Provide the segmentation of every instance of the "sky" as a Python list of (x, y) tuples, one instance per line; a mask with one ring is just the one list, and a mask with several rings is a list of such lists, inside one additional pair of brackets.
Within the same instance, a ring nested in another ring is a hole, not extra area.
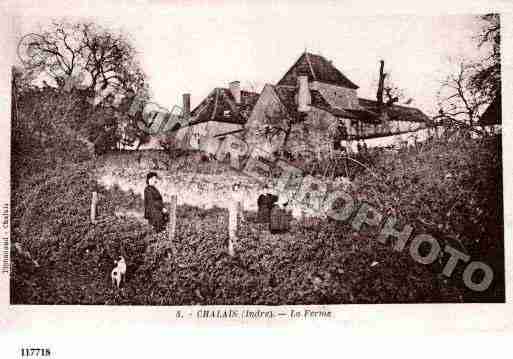
[(407, 98), (413, 98), (412, 106), (416, 106), (428, 114), (436, 113), (436, 95), (441, 80), (454, 70), (449, 59), (480, 59), (484, 51), (478, 50), (475, 36), (479, 33), (480, 23), (476, 15), (466, 14), (443, 15), (435, 14), (416, 15), (406, 14), (389, 15), (353, 14), (348, 10), (346, 2), (338, 4), (330, 3), (300, 2), (297, 6), (277, 2), (229, 4), (217, 2), (208, 6), (204, 3), (132, 2), (129, 6), (119, 1), (110, 5), (79, 7), (63, 2), (59, 6), (46, 8), (24, 6), (16, 11), (12, 21), (12, 29), (17, 39), (44, 26), (53, 18), (67, 17), (78, 21), (87, 18), (110, 28), (123, 30), (130, 35), (138, 52), (138, 59), (147, 75), (154, 101), (167, 108), (181, 104), (182, 93), (190, 93), (193, 108), (215, 87), (227, 87), (229, 82), (239, 80), (243, 89), (260, 91), (265, 83), (276, 83), (304, 51), (323, 55), (351, 80), (359, 86), (358, 96), (375, 99), (380, 58), (385, 61), (385, 71), (389, 72), (394, 84), (403, 89)]

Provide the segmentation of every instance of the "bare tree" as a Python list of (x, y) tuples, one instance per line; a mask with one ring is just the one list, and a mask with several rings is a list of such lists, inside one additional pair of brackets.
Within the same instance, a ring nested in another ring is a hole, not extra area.
[[(380, 59), (380, 69), (378, 81), (378, 87), (376, 95), (378, 106), (380, 112), (404, 99), (404, 90), (397, 86), (394, 82), (390, 73), (384, 71), (384, 61)], [(411, 98), (407, 100), (408, 104), (413, 100)]]
[(37, 34), (30, 34), (25, 36), (20, 42), (21, 48), (18, 49), (20, 57), (24, 60), (25, 67), (30, 70), (39, 69), (43, 69), (52, 77), (57, 80), (66, 76), (71, 76), (78, 65), (79, 59), (83, 58), (82, 53), (84, 45), (78, 37), (79, 33), (79, 27), (64, 21), (59, 22), (53, 21), (49, 28)]
[(487, 103), (487, 99), (471, 85), (471, 80), (476, 70), (475, 65), (468, 63), (464, 61), (460, 61), (455, 72), (449, 75), (446, 79), (441, 82), (441, 88), (438, 93), (439, 116), (435, 118), (445, 118), (467, 123), (468, 125), (473, 126), (477, 120), (482, 111), (482, 107)]
[(125, 90), (130, 89), (136, 92), (144, 85), (144, 74), (137, 63), (134, 59), (136, 52), (134, 48), (123, 34), (117, 34), (103, 29), (94, 24), (81, 24), (82, 41), (86, 49), (87, 56), (85, 67), (91, 78), (91, 87), (96, 89), (98, 85), (105, 89), (110, 86), (114, 89), (119, 90)]
[(94, 23), (72, 23), (64, 21), (55, 21), (45, 30), (38, 34), (32, 34), (23, 41), (24, 46), (19, 50), (27, 68), (32, 69), (43, 69), (54, 79), (59, 86), (63, 86), (65, 81), (68, 77), (77, 75), (84, 76), (84, 84), (95, 92), (108, 89), (118, 92), (124, 90), (130, 89), (136, 92), (144, 86), (145, 76), (135, 58), (136, 52), (127, 37), (122, 33), (106, 29)]
[[(397, 86), (389, 76), (385, 82), (384, 91), (385, 100), (384, 98), (385, 107), (386, 106), (391, 106), (399, 102), (400, 101), (404, 100), (405, 96), (404, 94), (404, 90)], [(411, 99), (407, 100), (411, 102)]]
[(285, 109), (280, 105), (278, 108), (266, 109), (264, 113), (265, 119), (264, 123), (261, 128), (257, 129), (257, 134), (265, 138), (270, 144), (276, 138), (283, 135), (283, 139), (280, 147), (283, 149), (287, 147), (288, 142), (294, 124), (298, 123), (304, 120), (306, 114), (300, 113), (297, 114), (297, 118), (290, 118)]
[[(46, 71), (46, 81), (49, 77), (54, 80), (60, 90), (69, 90), (68, 85), (74, 85), (85, 91), (81, 92), (92, 106), (87, 108), (95, 116), (70, 116), (74, 118), (81, 118), (80, 124), (89, 128), (90, 136), (98, 138), (115, 130), (118, 135), (110, 138), (122, 139), (123, 145), (129, 146), (137, 142), (142, 143), (148, 140), (148, 135), (139, 129), (138, 123), (141, 119), (141, 109), (132, 112), (132, 102), (137, 95), (137, 104), (149, 100), (149, 90), (145, 75), (136, 59), (136, 51), (128, 37), (124, 33), (104, 28), (92, 22), (82, 22), (74, 23), (63, 20), (58, 21), (54, 20), (48, 27), (38, 33), (24, 36), (18, 48), (18, 54), (25, 64), (25, 73), (39, 75)], [(105, 131), (103, 122), (111, 122), (112, 131)], [(113, 97), (122, 98), (120, 105), (113, 104)], [(113, 147), (119, 147), (117, 143), (108, 143)], [(31, 82), (35, 76), (26, 76)], [(102, 99), (103, 105), (98, 104), (98, 99)]]
[(499, 14), (487, 14), (480, 17), (483, 22), (482, 32), (478, 35), (478, 48), (489, 47), (488, 56), (475, 65), (477, 70), (472, 75), (470, 81), (470, 85), (474, 90), (479, 92), (491, 102), (501, 90), (501, 71), (500, 48), (500, 18)]

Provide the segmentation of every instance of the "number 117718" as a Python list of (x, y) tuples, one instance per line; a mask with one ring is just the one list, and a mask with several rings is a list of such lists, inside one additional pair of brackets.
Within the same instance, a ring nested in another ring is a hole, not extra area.
[(42, 356), (40, 357), (46, 356), (50, 356), (51, 352), (49, 348), (21, 348), (21, 356), (24, 357), (37, 357)]

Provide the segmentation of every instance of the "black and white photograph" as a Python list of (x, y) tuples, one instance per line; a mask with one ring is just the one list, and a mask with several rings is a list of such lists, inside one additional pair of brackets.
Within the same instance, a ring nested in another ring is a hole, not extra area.
[[(341, 4), (306, 2), (291, 4), (247, 2), (242, 5), (164, 2), (132, 7), (119, 3), (106, 12), (84, 7), (81, 11), (54, 3), (42, 12), (37, 8), (14, 9), (11, 18), (10, 121), (10, 150), (10, 232), (8, 262), (10, 305), (167, 306), (201, 309), (175, 313), (196, 319), (331, 318), (330, 305), (365, 304), (506, 303), (504, 232), (501, 64), (501, 14), (497, 12), (434, 14), (347, 14)], [(280, 310), (281, 306), (324, 306), (320, 308)]]

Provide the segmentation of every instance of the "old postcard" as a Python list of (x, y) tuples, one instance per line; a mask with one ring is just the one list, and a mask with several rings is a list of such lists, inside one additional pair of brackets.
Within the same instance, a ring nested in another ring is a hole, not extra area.
[[(433, 331), (511, 329), (512, 308), (506, 304), (511, 283), (507, 236), (511, 152), (501, 114), (510, 114), (511, 8), (458, 8), (435, 12), (423, 8), (385, 12), (367, 7), (348, 12), (346, 4), (310, 2), (258, 3), (128, 2), (33, 5), (10, 2), (5, 13), (4, 66), (8, 71), (3, 132), (1, 269), (2, 331), (16, 330), (36, 321), (72, 318), (74, 323), (126, 319), (173, 325), (226, 325), (283, 326), (306, 322), (364, 330)], [(17, 356), (55, 357), (50, 344), (19, 346)]]

